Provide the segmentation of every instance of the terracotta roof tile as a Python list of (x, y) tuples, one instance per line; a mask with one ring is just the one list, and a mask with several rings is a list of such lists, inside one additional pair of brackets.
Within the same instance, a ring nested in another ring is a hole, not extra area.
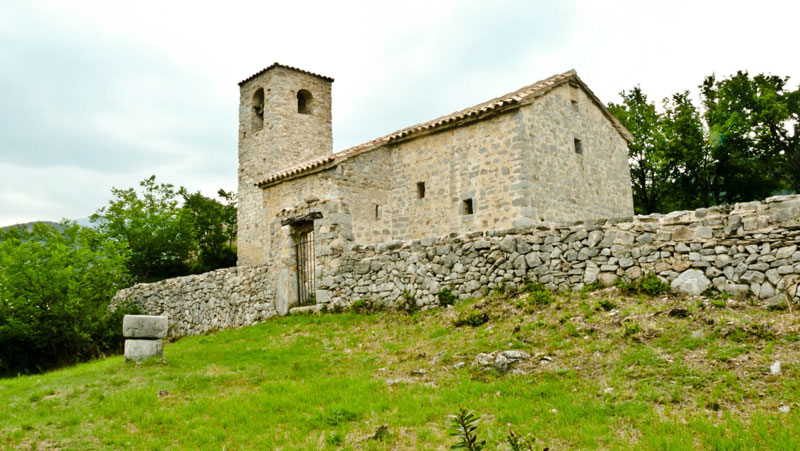
[(325, 76), (304, 70), (295, 67), (284, 65), (276, 62), (271, 65), (265, 68), (241, 81), (237, 84), (240, 86), (253, 79), (256, 77), (261, 75), (272, 69), (277, 68), (283, 68), (314, 76), (333, 83), (334, 79), (333, 78)]
[(631, 141), (632, 137), (627, 129), (612, 115), (594, 94), (578, 77), (574, 69), (564, 73), (555, 75), (494, 99), (441, 117), (405, 128), (337, 153), (313, 159), (270, 175), (256, 185), (260, 187), (271, 184), (287, 177), (293, 176), (338, 160), (336, 164), (352, 156), (378, 148), (390, 142), (415, 135), (422, 134), (461, 120), (486, 115), (494, 111), (520, 104), (523, 100), (542, 95), (554, 88), (571, 80), (575, 80), (601, 109), (624, 139)]

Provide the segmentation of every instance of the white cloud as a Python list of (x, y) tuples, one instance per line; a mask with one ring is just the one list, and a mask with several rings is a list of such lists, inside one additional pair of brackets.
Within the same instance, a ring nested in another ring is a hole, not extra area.
[(163, 181), (213, 194), (218, 188), (236, 189), (237, 82), (275, 61), (334, 77), (334, 149), (340, 150), (399, 128), (474, 104), (573, 67), (603, 101), (616, 101), (618, 92), (638, 84), (655, 100), (696, 86), (712, 71), (725, 76), (739, 69), (800, 77), (800, 61), (789, 52), (796, 39), (793, 22), (800, 12), (797, 2), (639, 1), (581, 2), (507, 1), (313, 2), (239, 1), (207, 4), (194, 1), (146, 0), (132, 3), (86, 0), (79, 2), (5, 0), (0, 6), (0, 111), (0, 223), (86, 216), (108, 200), (110, 186), (127, 187), (154, 173)]

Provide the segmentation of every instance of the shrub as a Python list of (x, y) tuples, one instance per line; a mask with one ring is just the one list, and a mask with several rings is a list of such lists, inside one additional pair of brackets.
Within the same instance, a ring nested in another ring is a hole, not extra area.
[(107, 311), (110, 299), (118, 289), (126, 284), (128, 277), (126, 266), (127, 248), (123, 243), (111, 240), (97, 231), (79, 226), (74, 223), (65, 222), (56, 227), (36, 223), (32, 229), (13, 228), (0, 233), (0, 374), (13, 374), (35, 372), (92, 358), (102, 354), (120, 352), (122, 347), (121, 320), (125, 313), (139, 310), (129, 305), (123, 305), (114, 312)]
[(464, 449), (472, 451), (479, 451), (485, 448), (486, 443), (486, 439), (480, 439), (477, 433), (478, 425), (480, 417), (474, 414), (474, 412), (463, 407), (461, 407), (457, 413), (451, 417), (450, 422), (451, 436), (457, 438), (458, 442), (450, 447), (453, 449)]
[(619, 278), (616, 280), (614, 285), (624, 294), (628, 295), (637, 294), (645, 294), (653, 296), (670, 292), (670, 286), (659, 278), (654, 272), (648, 272), (643, 276), (632, 281), (625, 279)]
[(605, 311), (610, 311), (617, 307), (617, 304), (611, 300), (604, 298), (597, 301), (596, 306), (597, 310), (601, 309)]
[(478, 309), (473, 308), (471, 309), (462, 311), (453, 322), (454, 326), (459, 327), (466, 325), (477, 327), (486, 323), (490, 320), (488, 314)]
[(415, 296), (408, 291), (404, 291), (401, 299), (397, 303), (397, 308), (408, 313), (412, 313), (418, 311), (419, 307), (416, 303)]
[(545, 286), (539, 283), (533, 282), (526, 278), (524, 284), (524, 292), (529, 293), (527, 297), (518, 301), (517, 303), (517, 307), (522, 309), (527, 312), (533, 311), (536, 307), (540, 306), (549, 305), (553, 300), (552, 294), (545, 288)]
[(447, 305), (453, 305), (457, 300), (457, 295), (453, 294), (450, 288), (446, 287), (441, 290), (437, 293), (437, 297), (440, 305), (444, 306)]

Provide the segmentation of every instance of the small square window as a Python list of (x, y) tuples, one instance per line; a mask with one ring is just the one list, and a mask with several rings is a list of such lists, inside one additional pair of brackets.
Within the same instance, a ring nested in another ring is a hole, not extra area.
[(473, 199), (469, 198), (471, 199), (468, 199), (462, 200), (461, 205), (461, 214), (464, 215), (470, 215), (474, 214), (474, 210)]
[(417, 199), (421, 199), (425, 197), (425, 182), (418, 182), (417, 185)]
[(577, 112), (578, 110), (578, 101), (576, 100), (571, 100), (571, 103), (573, 110)]
[(582, 144), (581, 140), (577, 138), (574, 138), (574, 149), (576, 154), (581, 154), (583, 153)]

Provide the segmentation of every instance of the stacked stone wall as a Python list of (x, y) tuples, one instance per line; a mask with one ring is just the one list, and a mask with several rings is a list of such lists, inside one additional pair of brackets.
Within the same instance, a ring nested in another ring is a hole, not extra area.
[[(350, 231), (350, 209), (340, 201), (312, 200), (299, 210), (283, 210), (280, 217), (320, 215), (314, 226), (317, 237), (316, 300), (320, 307), (346, 306), (359, 299), (369, 299), (390, 307), (412, 296), (420, 307), (437, 305), (436, 293), (447, 287), (461, 298), (478, 297), (495, 287), (521, 285), (526, 278), (542, 283), (552, 290), (575, 290), (592, 283), (612, 284), (619, 277), (635, 279), (650, 271), (667, 281), (677, 283), (691, 275), (692, 287), (711, 288), (734, 295), (752, 295), (763, 300), (800, 302), (800, 195), (772, 197), (767, 200), (666, 214), (583, 221), (567, 225), (544, 223), (498, 231), (477, 232), (371, 245), (356, 244)], [(292, 272), (288, 255), (270, 265), (237, 267), (149, 284), (140, 284), (116, 294), (113, 305), (127, 299), (141, 306), (148, 315), (169, 315), (171, 336), (187, 335), (252, 324), (279, 313), (284, 315), (292, 306), (291, 283), (275, 275)], [(287, 236), (288, 225), (273, 231)], [(288, 237), (281, 240), (291, 249)]]
[(253, 324), (275, 315), (274, 298), (269, 265), (261, 266), (243, 266), (218, 270), (202, 274), (169, 279), (154, 283), (140, 284), (119, 291), (112, 301), (112, 309), (121, 302), (128, 301), (135, 303), (148, 315), (167, 315), (169, 320), (169, 335), (174, 337), (200, 334), (215, 330), (240, 327)]
[(494, 287), (522, 284), (526, 277), (544, 284), (551, 290), (579, 289), (585, 285), (599, 281), (610, 285), (618, 277), (634, 279), (652, 271), (670, 283), (688, 270), (700, 271), (708, 286), (735, 295), (750, 293), (765, 300), (780, 294), (797, 301), (800, 276), (800, 196), (780, 196), (757, 202), (657, 215), (579, 222), (572, 225), (539, 224), (525, 228), (451, 235), (434, 239), (399, 241), (375, 245), (355, 245), (346, 255), (332, 286), (331, 303), (346, 305), (358, 299), (370, 299), (391, 307), (410, 294), (420, 306), (435, 305), (437, 292), (447, 287), (462, 298), (481, 296)]

